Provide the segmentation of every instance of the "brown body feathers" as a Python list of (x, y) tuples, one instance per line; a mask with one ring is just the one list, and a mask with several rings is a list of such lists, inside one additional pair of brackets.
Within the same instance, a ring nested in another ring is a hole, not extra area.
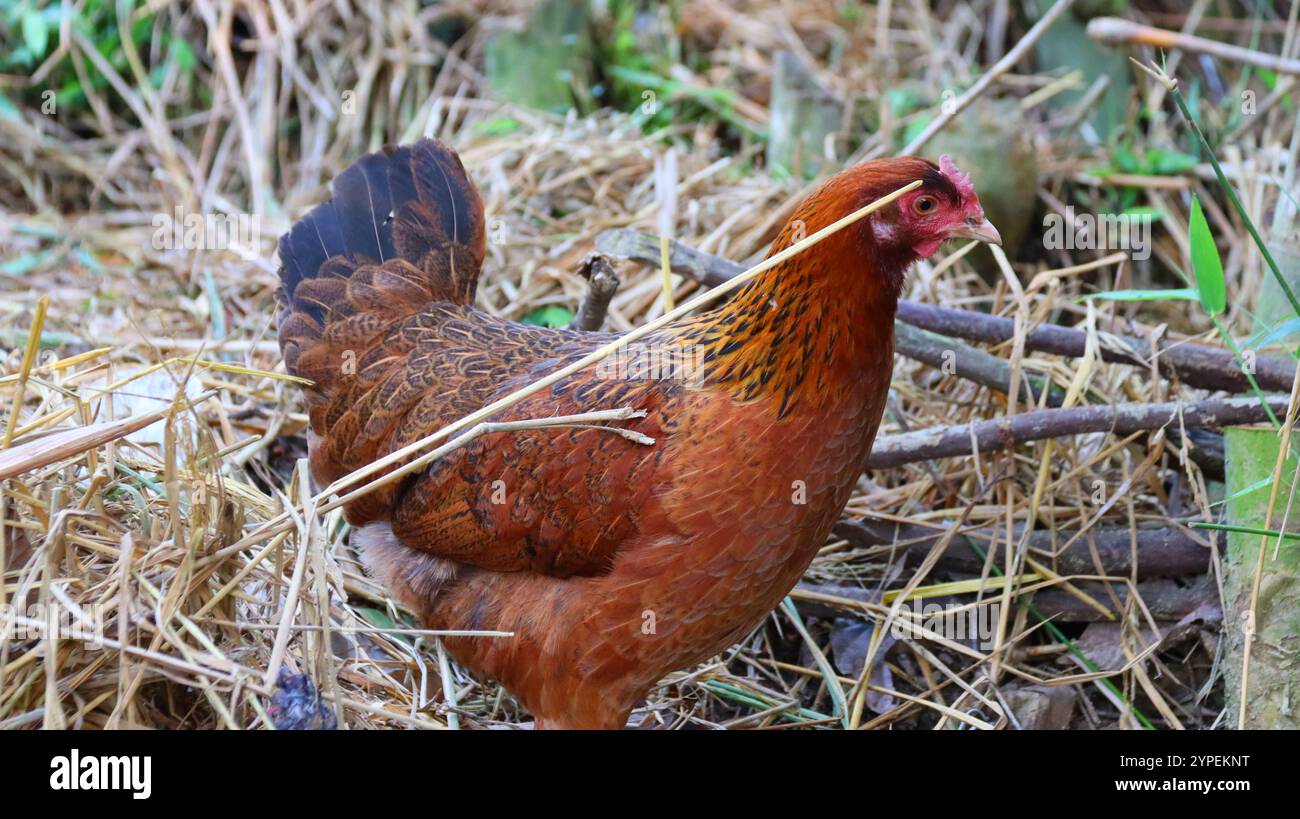
[[(468, 668), (501, 681), (534, 713), (541, 727), (618, 727), (664, 673), (707, 659), (749, 632), (793, 586), (823, 543), (861, 472), (882, 414), (892, 367), (892, 328), (897, 296), (918, 239), (902, 204), (837, 234), (751, 282), (723, 307), (669, 326), (644, 340), (644, 349), (681, 352), (696, 369), (649, 377), (592, 366), (513, 406), (499, 421), (626, 407), (647, 411), (629, 427), (656, 439), (649, 447), (594, 429), (544, 429), (484, 436), (404, 481), (360, 499), (345, 510), (365, 559), (395, 595), (430, 627), (514, 631), (514, 638), (450, 638), (446, 646)], [(283, 300), (279, 334), (288, 370), (316, 382), (308, 392), (312, 474), (323, 484), (410, 443), (606, 343), (614, 336), (525, 326), (489, 315), (471, 306), (485, 246), (483, 204), (455, 154), (438, 142), (427, 140), (363, 158), (335, 181), (333, 198), (304, 217), (281, 241)], [(871, 162), (838, 175), (805, 202), (773, 246), (776, 251), (918, 177), (938, 200), (953, 195), (946, 177), (924, 159)]]

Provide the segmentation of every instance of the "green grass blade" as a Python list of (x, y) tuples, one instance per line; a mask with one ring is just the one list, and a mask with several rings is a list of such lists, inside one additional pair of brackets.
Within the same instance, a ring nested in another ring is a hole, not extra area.
[(1221, 258), (1197, 197), (1194, 193), (1189, 221), (1189, 239), (1193, 272), (1201, 304), (1210, 317), (1218, 317), (1226, 307), (1226, 290)]
[(1171, 94), (1182, 115), (1199, 141), (1201, 147), (1207, 155), (1216, 175), (1217, 180), (1242, 220), (1269, 268), (1289, 302), (1294, 312), (1300, 315), (1300, 301), (1280, 270), (1265, 242), (1261, 237), (1233, 188), (1229, 183), (1216, 156), (1187, 107), (1186, 101), (1175, 85), (1171, 90)]
[(1137, 301), (1198, 300), (1200, 296), (1197, 290), (1189, 288), (1177, 289), (1127, 290), (1114, 291), (1091, 294), (1082, 297), (1077, 301), (1102, 300), (1132, 302)]

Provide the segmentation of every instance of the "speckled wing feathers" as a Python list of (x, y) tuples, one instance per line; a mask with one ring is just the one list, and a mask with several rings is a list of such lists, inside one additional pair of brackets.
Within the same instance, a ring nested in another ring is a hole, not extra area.
[[(485, 247), (482, 202), (455, 154), (438, 142), (425, 141), (364, 157), (337, 178), (331, 200), (315, 208), (280, 241), (283, 288), (280, 339), (288, 371), (316, 382), (308, 392), (313, 475), (324, 484), (419, 439), (595, 347), (613, 337), (536, 327), (497, 319), (471, 307)], [(607, 571), (616, 548), (634, 529), (654, 450), (601, 430), (563, 428), (487, 436), (437, 462), (424, 473), (372, 493), (350, 504), (345, 514), (356, 525), (391, 519), (394, 533), (405, 545), (470, 565), (497, 570), (529, 570), (562, 576)], [(656, 384), (598, 379), (588, 371), (510, 409), (500, 419), (523, 419), (625, 406), (656, 407), (664, 398)], [(653, 422), (644, 428), (652, 436), (663, 431)]]
[[(662, 450), (593, 428), (559, 428), (486, 435), (434, 465), (408, 487), (392, 514), (393, 531), (405, 543), (431, 544), (442, 557), (496, 571), (528, 570), (559, 577), (607, 572), (618, 549), (637, 531), (639, 516), (654, 490), (653, 475)], [(653, 381), (636, 385), (600, 379), (585, 370), (550, 390), (522, 401), (502, 416), (502, 420), (538, 418), (629, 406), (648, 411), (651, 417), (624, 426), (658, 439), (668, 432), (658, 411), (672, 394)], [(503, 385), (497, 395), (504, 395), (565, 361), (558, 359)], [(568, 347), (586, 351), (590, 342)]]

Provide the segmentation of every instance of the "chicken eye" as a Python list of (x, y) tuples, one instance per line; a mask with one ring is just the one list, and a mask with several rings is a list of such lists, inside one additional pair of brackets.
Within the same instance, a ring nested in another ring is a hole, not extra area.
[(932, 212), (937, 206), (937, 202), (933, 197), (927, 196), (921, 196), (914, 201), (913, 208), (919, 214), (927, 214)]

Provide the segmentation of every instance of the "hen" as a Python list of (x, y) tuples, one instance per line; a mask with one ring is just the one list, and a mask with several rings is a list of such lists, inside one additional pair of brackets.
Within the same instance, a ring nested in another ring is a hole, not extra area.
[[(591, 366), (515, 405), (495, 420), (528, 419), (631, 406), (647, 414), (627, 426), (656, 440), (652, 447), (591, 427), (538, 429), (483, 436), (417, 474), (353, 501), (344, 511), (370, 570), (430, 629), (509, 630), (513, 638), (448, 638), (447, 649), (467, 668), (500, 681), (532, 712), (539, 727), (620, 727), (661, 676), (711, 657), (752, 630), (796, 583), (828, 535), (865, 464), (891, 383), (894, 313), (907, 268), (952, 236), (998, 242), (969, 180), (950, 163), (905, 157), (867, 162), (834, 176), (803, 202), (771, 247), (772, 254), (918, 178), (923, 186), (751, 281), (722, 307), (669, 324), (626, 352), (625, 367)], [(280, 344), (289, 373), (307, 378), (312, 476), (322, 485), (380, 458), (592, 351), (616, 336), (534, 327), (495, 317), (472, 306), (485, 250), (484, 205), (456, 155), (441, 143), (428, 139), (364, 157), (335, 179), (332, 199), (312, 210), (281, 239)], [(673, 366), (643, 366), (637, 356), (655, 356)]]

